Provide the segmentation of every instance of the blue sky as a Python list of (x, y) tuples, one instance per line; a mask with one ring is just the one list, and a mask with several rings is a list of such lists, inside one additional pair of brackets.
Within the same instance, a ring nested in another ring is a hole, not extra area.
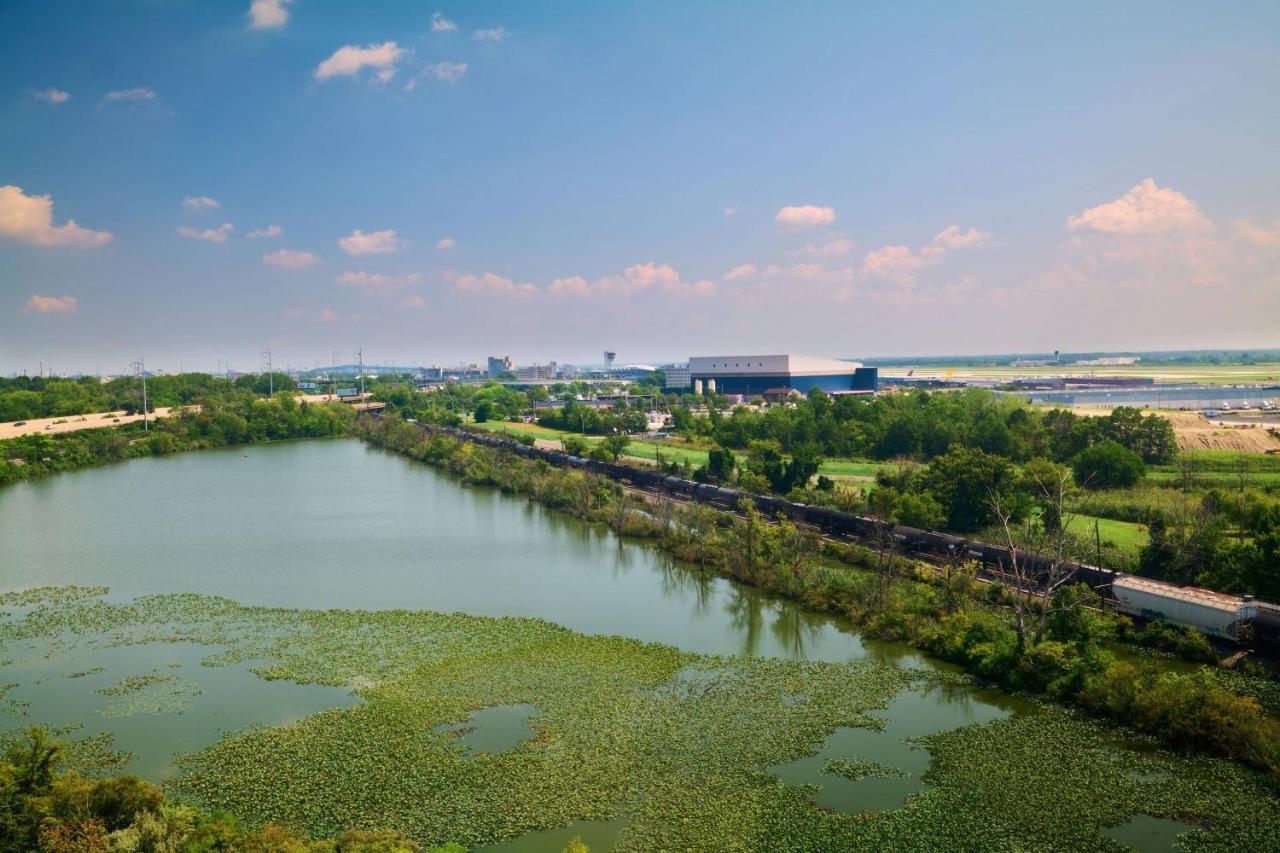
[(666, 360), (715, 351), (792, 351), (839, 356), (1011, 351), (1280, 345), (1280, 4), (1111, 4), (585, 3), (270, 3), (228, 2), (10, 2), (0, 9), (0, 254), (0, 370), (121, 370), (141, 353), (159, 367), (254, 369), (268, 345), (278, 362), (307, 365), (361, 348), (375, 361), (450, 363), (508, 353), (520, 360), (596, 361), (606, 347), (626, 361)]

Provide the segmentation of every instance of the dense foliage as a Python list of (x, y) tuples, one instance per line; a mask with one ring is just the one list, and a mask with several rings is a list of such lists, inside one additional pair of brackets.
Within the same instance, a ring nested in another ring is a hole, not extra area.
[[(0, 422), (75, 415), (111, 411), (141, 412), (142, 406), (142, 391), (140, 378), (118, 377), (104, 382), (95, 376), (75, 379), (24, 376), (14, 378), (0, 378)], [(235, 396), (238, 391), (264, 395), (271, 389), (278, 392), (296, 388), (293, 379), (282, 373), (245, 375), (230, 380), (201, 373), (183, 373), (170, 375), (148, 376), (147, 381), (147, 403), (149, 409), (190, 405), (198, 402)]]
[(110, 461), (170, 453), (183, 450), (220, 447), (258, 441), (331, 436), (345, 433), (355, 414), (348, 405), (336, 403), (310, 404), (297, 402), (294, 397), (282, 393), (271, 399), (261, 399), (248, 390), (217, 399), (205, 399), (195, 408), (153, 421), (147, 431), (137, 422), (118, 427), (49, 434), (38, 433), (0, 441), (0, 484)]

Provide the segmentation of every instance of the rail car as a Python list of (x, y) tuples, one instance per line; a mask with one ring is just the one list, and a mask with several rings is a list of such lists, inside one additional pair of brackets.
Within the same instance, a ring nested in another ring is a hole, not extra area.
[[(804, 523), (826, 534), (869, 540), (888, 534), (902, 552), (946, 558), (958, 556), (976, 561), (986, 578), (1006, 578), (1015, 557), (1029, 576), (1042, 576), (1053, 568), (1048, 558), (941, 532), (889, 524), (877, 519), (709, 483), (703, 483), (654, 471), (570, 455), (561, 451), (540, 448), (494, 435), (449, 427), (416, 424), (425, 430), (439, 432), (486, 446), (508, 450), (526, 458), (541, 459), (553, 465), (588, 471), (647, 490), (657, 491), (728, 510), (735, 510), (745, 498), (764, 514)], [(1274, 657), (1280, 654), (1280, 605), (1254, 600), (1252, 596), (1234, 596), (1152, 580), (1082, 563), (1074, 565), (1074, 576), (1098, 592), (1120, 611), (1144, 619), (1193, 627), (1219, 639), (1256, 647)]]

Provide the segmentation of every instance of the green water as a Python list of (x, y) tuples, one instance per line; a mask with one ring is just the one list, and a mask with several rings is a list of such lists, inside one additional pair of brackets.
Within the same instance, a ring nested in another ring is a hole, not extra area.
[(464, 722), (435, 726), (432, 731), (457, 734), (460, 745), (469, 756), (504, 752), (514, 748), (535, 734), (530, 725), (530, 718), (537, 715), (538, 710), (535, 706), (527, 704), (515, 704), (485, 707), (473, 711)]

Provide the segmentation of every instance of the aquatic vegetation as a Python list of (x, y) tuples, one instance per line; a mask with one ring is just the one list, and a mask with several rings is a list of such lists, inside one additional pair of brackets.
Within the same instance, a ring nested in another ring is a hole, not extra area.
[(176, 680), (174, 676), (166, 674), (148, 673), (128, 676), (113, 685), (98, 689), (97, 693), (110, 696), (121, 696), (140, 691), (152, 685)]
[[(1183, 840), (1197, 849), (1280, 848), (1280, 806), (1264, 776), (1227, 761), (1118, 747), (1115, 732), (1058, 707), (1037, 705), (1033, 714), (989, 707), (961, 676), (863, 662), (844, 664), (704, 656), (628, 639), (579, 635), (541, 620), (408, 611), (313, 611), (244, 607), (224, 599), (168, 594), (123, 602), (81, 599), (44, 603), (0, 629), (0, 651), (34, 655), (71, 637), (91, 647), (179, 641), (209, 646), (206, 666), (250, 661), (261, 678), (355, 687), (364, 701), (280, 726), (236, 732), (205, 750), (179, 758), (183, 771), (168, 790), (207, 808), (232, 812), (252, 827), (272, 822), (317, 838), (352, 829), (397, 829), (426, 844), (453, 842), (476, 846), (584, 826), (608, 825), (619, 850), (1029, 849), (1052, 842), (1064, 849), (1116, 849), (1104, 831), (1142, 813), (1194, 822), (1200, 828)], [(827, 779), (846, 784), (882, 784), (909, 770), (914, 793), (875, 813), (841, 813), (815, 808), (809, 786), (781, 784), (768, 767), (814, 758)], [(477, 709), (529, 705), (531, 735), (497, 752), (467, 751), (446, 727), (474, 728)], [(895, 744), (920, 763), (918, 771), (872, 753), (818, 754), (838, 730), (871, 743)], [(942, 730), (923, 700), (969, 702), (973, 725)], [(183, 683), (174, 677), (118, 698), (133, 699)]]

